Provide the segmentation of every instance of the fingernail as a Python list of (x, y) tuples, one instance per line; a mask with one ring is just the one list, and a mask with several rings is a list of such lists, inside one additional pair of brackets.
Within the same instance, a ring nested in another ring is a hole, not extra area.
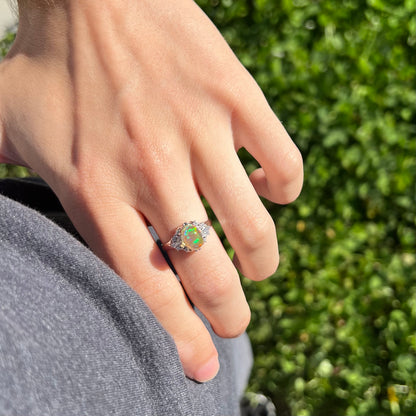
[(202, 383), (208, 381), (212, 379), (216, 376), (218, 372), (220, 367), (218, 359), (218, 357), (216, 356), (212, 358), (197, 370), (194, 374), (194, 380)]

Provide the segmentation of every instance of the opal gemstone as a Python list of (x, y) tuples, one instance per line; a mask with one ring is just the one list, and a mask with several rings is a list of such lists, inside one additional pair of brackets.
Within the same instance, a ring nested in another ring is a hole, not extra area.
[(181, 238), (183, 245), (187, 248), (192, 251), (199, 250), (204, 243), (203, 237), (201, 232), (197, 226), (193, 225), (186, 225), (181, 231)]

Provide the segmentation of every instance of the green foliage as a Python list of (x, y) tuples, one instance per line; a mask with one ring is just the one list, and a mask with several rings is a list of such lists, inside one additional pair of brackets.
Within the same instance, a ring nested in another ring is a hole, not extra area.
[(26, 168), (20, 166), (16, 166), (7, 164), (0, 164), (0, 178), (13, 177), (23, 178), (24, 177), (32, 176), (35, 175)]
[(5, 56), (15, 38), (15, 34), (13, 33), (7, 33), (2, 40), (1, 38), (0, 41), (0, 60)]
[[(249, 389), (269, 395), (276, 404), (280, 415), (308, 416), (349, 415), (414, 415), (416, 406), (416, 257), (415, 253), (416, 101), (416, 29), (416, 0), (345, 0), (338, 2), (327, 0), (199, 0), (198, 2), (220, 29), (238, 56), (260, 84), (270, 103), (302, 151), (305, 164), (305, 184), (301, 197), (288, 207), (278, 207), (265, 202), (277, 221), (281, 253), (281, 265), (276, 275), (261, 283), (243, 281), (253, 313), (252, 323), (249, 329), (255, 355), (255, 364)], [(255, 162), (243, 151), (241, 157), (249, 171)]]
[[(263, 392), (273, 398), (281, 414), (305, 415), (414, 415), (416, 410), (416, 344), (415, 329), (416, 311), (415, 236), (416, 110), (415, 75), (416, 69), (416, 1), (357, 0), (331, 1), (282, 0), (200, 0), (200, 4), (220, 29), (238, 56), (260, 84), (269, 101), (302, 151), (305, 164), (305, 185), (299, 201), (286, 207), (268, 207), (277, 220), (281, 254), (281, 265), (276, 275), (262, 283), (243, 281), (254, 316), (249, 331), (255, 353), (255, 365), (250, 390)], [(252, 163), (246, 156), (242, 156), (246, 164)]]

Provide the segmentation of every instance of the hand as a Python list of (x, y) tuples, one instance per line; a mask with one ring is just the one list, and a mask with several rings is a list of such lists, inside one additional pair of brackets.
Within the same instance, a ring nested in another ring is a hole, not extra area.
[[(296, 198), (302, 186), (302, 160), (299, 152), (270, 108), (259, 88), (231, 51), (218, 31), (192, 0), (144, 0), (127, 3), (121, 0), (74, 0), (51, 7), (22, 7), (17, 39), (7, 58), (0, 66), (0, 160), (32, 167), (54, 189), (75, 226), (94, 252), (112, 267), (144, 300), (175, 341), (186, 374), (195, 380), (204, 381), (214, 377), (218, 369), (217, 353), (208, 332), (188, 302), (186, 294), (208, 319), (216, 333), (224, 338), (242, 334), (250, 320), (250, 314), (235, 266), (248, 278), (260, 281), (275, 272), (278, 262), (278, 250), (274, 223), (257, 194), (279, 203), (288, 203)], [(208, 200), (238, 257), (230, 260), (213, 229), (201, 251), (193, 253), (169, 251), (170, 258), (181, 279), (183, 289), (169, 268), (148, 232), (147, 223), (152, 224), (162, 241), (168, 241), (176, 227), (189, 220), (205, 221), (207, 217), (200, 195)], [(248, 177), (235, 153), (244, 146), (263, 166)]]

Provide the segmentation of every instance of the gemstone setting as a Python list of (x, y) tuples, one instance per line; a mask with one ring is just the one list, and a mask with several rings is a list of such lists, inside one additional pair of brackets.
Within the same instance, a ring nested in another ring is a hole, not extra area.
[(188, 252), (192, 252), (200, 250), (203, 245), (206, 241), (209, 231), (210, 227), (208, 221), (207, 223), (194, 221), (189, 221), (191, 222), (186, 222), (176, 229), (174, 236), (171, 239), (166, 245), (177, 250), (180, 250)]

